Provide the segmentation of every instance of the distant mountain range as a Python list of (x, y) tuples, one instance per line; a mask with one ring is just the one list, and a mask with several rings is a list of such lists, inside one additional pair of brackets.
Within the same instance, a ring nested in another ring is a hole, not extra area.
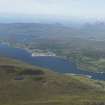
[(34, 36), (43, 37), (47, 38), (45, 37), (53, 38), (51, 37), (66, 38), (77, 37), (81, 38), (99, 40), (104, 40), (105, 38), (105, 23), (103, 22), (97, 22), (92, 24), (88, 23), (87, 23), (83, 25), (81, 25), (77, 27), (71, 26), (73, 25), (69, 26), (66, 26), (58, 23), (54, 24), (46, 24), (42, 23), (44, 24), (38, 23), (13, 23), (9, 24), (11, 23), (5, 24), (1, 23), (0, 26), (0, 36), (12, 36), (10, 35), (16, 36), (20, 36), (24, 35), (27, 36), (25, 35)]

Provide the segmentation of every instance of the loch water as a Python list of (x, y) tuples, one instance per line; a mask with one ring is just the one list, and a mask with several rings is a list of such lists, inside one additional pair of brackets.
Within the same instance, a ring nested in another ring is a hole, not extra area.
[(100, 80), (105, 80), (105, 73), (98, 73), (90, 72), (83, 70), (77, 69), (77, 68), (74, 62), (69, 60), (64, 59), (57, 57), (44, 56), (42, 57), (43, 56), (32, 57), (30, 52), (29, 54), (29, 52), (25, 50), (20, 48), (16, 48), (9, 46), (5, 44), (0, 44), (0, 56), (4, 56), (12, 58), (23, 61), (27, 63), (28, 63), (38, 66), (50, 69), (56, 71), (54, 72), (65, 73), (69, 73), (77, 75), (89, 76), (90, 77), (93, 79)]

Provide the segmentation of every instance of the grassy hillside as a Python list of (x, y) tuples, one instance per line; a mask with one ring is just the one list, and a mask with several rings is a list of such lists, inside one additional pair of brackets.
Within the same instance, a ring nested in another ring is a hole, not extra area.
[(62, 75), (49, 70), (44, 69), (37, 67), (32, 66), (24, 63), (20, 61), (12, 60), (8, 58), (0, 58), (0, 105), (104, 105), (105, 103), (105, 93), (104, 88), (105, 90), (105, 85), (104, 81), (97, 81), (88, 79), (83, 77), (71, 76)]

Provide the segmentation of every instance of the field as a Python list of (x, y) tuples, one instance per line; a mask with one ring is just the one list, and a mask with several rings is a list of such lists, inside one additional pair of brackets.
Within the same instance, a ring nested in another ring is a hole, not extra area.
[(12, 60), (8, 58), (5, 58), (1, 57), (0, 60), (0, 105), (104, 105), (105, 103), (105, 82), (103, 81), (97, 81), (82, 77), (76, 76), (68, 76), (59, 74), (52, 71), (26, 64), (20, 61)]

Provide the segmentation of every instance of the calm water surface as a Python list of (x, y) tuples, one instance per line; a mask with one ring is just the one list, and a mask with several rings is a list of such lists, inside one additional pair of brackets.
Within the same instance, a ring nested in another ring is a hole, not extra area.
[(96, 73), (84, 71), (77, 69), (76, 65), (72, 62), (72, 61), (59, 58), (55, 57), (33, 57), (30, 55), (32, 54), (23, 49), (10, 47), (10, 46), (2, 44), (0, 44), (0, 54), (1, 56), (5, 56), (13, 58), (24, 61), (31, 64), (46, 68), (51, 69), (57, 72), (62, 73), (70, 73), (83, 75), (87, 75), (92, 76), (92, 79), (105, 80), (105, 73)]

